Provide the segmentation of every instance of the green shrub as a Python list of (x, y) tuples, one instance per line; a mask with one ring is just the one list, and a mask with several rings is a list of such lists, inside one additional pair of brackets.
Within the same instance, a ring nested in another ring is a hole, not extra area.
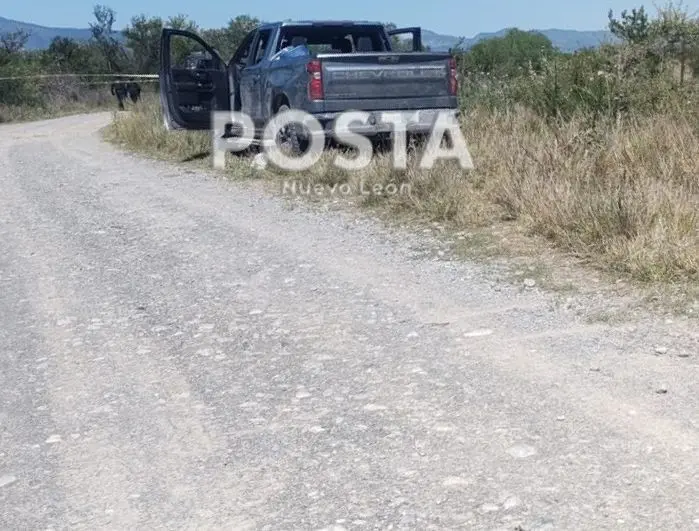
[(642, 46), (626, 45), (608, 45), (595, 50), (584, 50), (571, 54), (556, 54), (543, 56), (535, 69), (513, 71), (509, 74), (497, 75), (487, 72), (461, 71), (461, 104), (464, 109), (479, 107), (504, 110), (520, 104), (547, 118), (568, 120), (582, 114), (591, 120), (616, 119), (639, 114), (643, 115), (687, 109), (687, 102), (695, 99), (696, 86), (693, 82), (680, 85), (673, 77), (673, 63), (659, 66), (653, 55)]

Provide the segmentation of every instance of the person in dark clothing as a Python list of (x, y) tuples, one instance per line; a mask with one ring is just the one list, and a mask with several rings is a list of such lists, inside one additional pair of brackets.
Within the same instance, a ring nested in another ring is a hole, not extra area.
[(127, 97), (127, 93), (126, 86), (121, 82), (116, 82), (111, 85), (111, 91), (112, 95), (116, 96), (118, 101), (118, 106), (120, 110), (124, 110), (124, 101)]
[(137, 103), (140, 98), (141, 88), (139, 84), (132, 79), (131, 79), (127, 86), (127, 92), (130, 98), (133, 103)]

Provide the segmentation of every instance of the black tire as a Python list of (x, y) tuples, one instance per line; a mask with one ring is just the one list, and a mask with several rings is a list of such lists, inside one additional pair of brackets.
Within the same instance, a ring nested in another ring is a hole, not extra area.
[[(304, 154), (309, 149), (310, 143), (309, 138), (302, 133), (301, 128), (298, 124), (291, 124), (285, 128), (285, 137), (287, 141), (286, 146), (293, 156), (299, 156)], [(287, 104), (283, 104), (277, 109), (276, 114), (280, 114), (287, 111), (292, 110)]]

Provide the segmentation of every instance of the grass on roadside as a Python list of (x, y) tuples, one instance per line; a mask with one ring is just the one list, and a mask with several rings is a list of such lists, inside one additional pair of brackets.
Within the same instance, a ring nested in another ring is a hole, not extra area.
[(49, 119), (67, 115), (111, 110), (116, 107), (116, 98), (110, 94), (109, 86), (91, 89), (65, 84), (61, 86), (46, 87), (45, 91), (41, 92), (41, 97), (29, 98), (25, 101), (19, 101), (12, 104), (0, 103), (0, 124), (18, 122)]
[[(698, 281), (699, 275), (699, 135), (691, 119), (660, 114), (605, 123), (592, 123), (583, 117), (555, 123), (519, 106), (503, 112), (476, 107), (465, 114), (463, 128), (476, 169), (464, 172), (454, 163), (443, 161), (430, 170), (420, 170), (416, 156), (411, 157), (407, 170), (393, 170), (390, 155), (378, 156), (361, 172), (349, 172), (333, 166), (336, 151), (325, 152), (320, 162), (308, 171), (297, 175), (271, 169), (252, 171), (249, 157), (230, 156), (228, 171), (239, 177), (253, 175), (279, 180), (292, 178), (304, 186), (344, 184), (363, 205), (443, 223), (457, 229), (482, 228), (504, 223), (513, 224), (530, 235), (544, 236), (557, 247), (595, 266), (627, 275), (636, 280), (650, 282)], [(158, 101), (149, 98), (135, 111), (119, 117), (110, 128), (108, 137), (128, 148), (181, 161), (210, 156), (210, 137), (208, 133), (164, 131)], [(374, 185), (393, 185), (410, 193), (362, 194)]]
[(180, 161), (193, 160), (202, 156), (209, 156), (211, 148), (211, 135), (204, 132), (196, 132), (182, 131), (168, 132), (163, 125), (163, 119), (158, 100), (153, 96), (149, 95), (127, 114), (118, 114), (110, 128), (106, 132), (107, 138), (128, 148), (157, 156), (169, 158), (175, 158)]

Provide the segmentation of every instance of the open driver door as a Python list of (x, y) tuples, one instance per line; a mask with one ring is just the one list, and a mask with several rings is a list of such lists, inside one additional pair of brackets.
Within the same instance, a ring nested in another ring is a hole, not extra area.
[(230, 111), (230, 97), (228, 68), (217, 52), (198, 36), (188, 31), (164, 28), (162, 32), (160, 52), (160, 97), (166, 129), (210, 130), (212, 126), (211, 111)]

